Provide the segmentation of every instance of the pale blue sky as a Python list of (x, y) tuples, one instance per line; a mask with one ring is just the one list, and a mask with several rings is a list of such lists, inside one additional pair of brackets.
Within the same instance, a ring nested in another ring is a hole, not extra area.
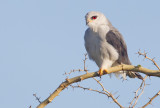
[[(81, 0), (79, 1), (73, 0), (5, 0), (0, 0), (0, 75), (0, 83), (1, 87), (0, 98), (0, 106), (3, 108), (28, 108), (31, 104), (33, 108), (37, 106), (38, 103), (33, 96), (35, 92), (42, 100), (47, 98), (58, 86), (67, 77), (62, 74), (68, 72), (72, 69), (76, 69), (83, 68), (83, 61), (85, 51), (83, 38), (86, 27), (84, 17), (87, 12), (92, 11), (99, 11), (105, 14), (112, 23), (123, 35), (128, 46), (128, 51), (131, 62), (135, 65), (141, 64), (144, 67), (152, 69), (156, 69), (150, 61), (144, 60), (135, 53), (140, 49), (144, 51), (145, 49), (150, 57), (156, 57), (157, 64), (160, 64), (160, 49), (159, 51), (160, 29), (160, 1), (158, 0), (129, 0)], [(73, 90), (70, 88), (65, 90), (50, 104), (45, 108), (76, 108), (101, 108), (108, 108), (117, 107), (112, 101), (105, 96), (93, 92), (85, 91), (78, 89)], [(113, 93), (118, 91), (117, 96), (120, 95), (119, 100), (124, 106), (128, 106), (128, 104), (134, 96), (134, 92), (140, 84), (140, 80), (134, 79), (129, 79), (123, 82), (115, 77), (109, 78), (107, 75), (102, 77), (103, 83), (106, 89), (113, 92)], [(147, 86), (143, 95), (140, 99), (137, 107), (141, 106), (148, 101), (148, 97), (150, 97), (160, 90), (160, 87), (158, 83), (160, 79), (155, 77), (150, 77), (152, 78), (147, 80), (147, 84), (152, 84)], [(100, 88), (95, 81), (91, 79), (78, 83), (84, 86), (98, 89)], [(90, 72), (97, 71), (98, 68), (93, 61), (87, 60), (87, 66)], [(156, 108), (160, 105), (159, 101), (160, 97), (158, 97), (148, 108), (152, 107)], [(69, 77), (80, 75), (79, 73), (70, 75)]]

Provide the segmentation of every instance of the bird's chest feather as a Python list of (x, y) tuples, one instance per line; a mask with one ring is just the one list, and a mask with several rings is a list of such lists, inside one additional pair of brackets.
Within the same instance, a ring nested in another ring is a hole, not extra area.
[[(86, 31), (85, 38), (85, 45), (90, 59), (94, 60), (99, 67), (100, 67), (104, 64), (106, 64), (105, 60), (106, 62), (107, 60), (107, 62), (111, 60), (112, 61), (114, 61), (118, 59), (118, 54), (114, 47), (106, 41), (106, 31), (103, 31), (101, 28), (101, 31), (95, 32), (89, 29)], [(107, 67), (109, 67), (108, 65)]]
[(88, 38), (89, 42), (88, 40), (89, 50), (89, 52), (88, 52), (90, 56), (91, 59), (95, 60), (99, 59), (98, 60), (104, 59), (104, 58), (109, 56), (107, 52), (108, 45), (107, 45), (105, 37), (103, 35), (93, 32), (91, 32)]

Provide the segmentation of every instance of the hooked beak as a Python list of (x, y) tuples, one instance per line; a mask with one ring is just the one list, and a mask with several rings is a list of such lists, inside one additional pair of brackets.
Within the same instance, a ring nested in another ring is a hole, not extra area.
[(86, 21), (86, 25), (87, 25), (91, 22), (93, 21), (91, 19), (87, 19)]

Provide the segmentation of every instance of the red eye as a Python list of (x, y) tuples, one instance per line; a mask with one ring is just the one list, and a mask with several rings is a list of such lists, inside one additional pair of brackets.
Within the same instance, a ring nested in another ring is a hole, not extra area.
[(96, 19), (98, 17), (96, 16), (92, 16), (91, 19)]

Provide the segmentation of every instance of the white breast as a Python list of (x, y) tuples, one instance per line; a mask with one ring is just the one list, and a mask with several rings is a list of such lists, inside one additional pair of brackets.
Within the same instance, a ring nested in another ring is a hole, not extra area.
[[(116, 50), (109, 44), (107, 43), (105, 37), (106, 39), (106, 29), (103, 33), (103, 29), (99, 29), (99, 31), (95, 32), (91, 29), (87, 29), (85, 35), (85, 44), (87, 52), (88, 52), (89, 58), (95, 61), (99, 68), (107, 68), (111, 67), (111, 66), (114, 62), (114, 61), (118, 59), (118, 54)], [(110, 54), (113, 54), (114, 52), (115, 58), (116, 56), (115, 60), (110, 60)], [(107, 33), (109, 31), (108, 29)]]

